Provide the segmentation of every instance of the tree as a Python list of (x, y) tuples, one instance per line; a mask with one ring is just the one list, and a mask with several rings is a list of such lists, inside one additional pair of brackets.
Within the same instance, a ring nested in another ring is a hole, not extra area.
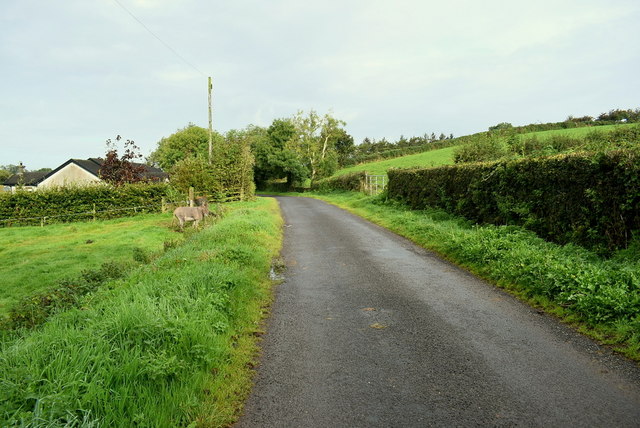
[(101, 179), (116, 186), (120, 186), (126, 183), (131, 183), (143, 181), (144, 166), (133, 162), (136, 159), (143, 158), (133, 140), (126, 140), (124, 144), (124, 154), (119, 157), (117, 144), (123, 139), (118, 134), (114, 142), (110, 139), (106, 140), (107, 146), (107, 150), (104, 161), (99, 170), (99, 175)]
[(0, 183), (6, 181), (7, 179), (13, 175), (10, 171), (3, 169), (0, 168)]
[(261, 186), (269, 180), (286, 178), (290, 186), (303, 181), (308, 177), (308, 172), (301, 159), (289, 143), (297, 133), (295, 127), (290, 119), (275, 119), (262, 136), (252, 139), (251, 147), (255, 157), (254, 175), (257, 185)]
[[(208, 156), (209, 135), (207, 129), (189, 123), (186, 127), (178, 130), (173, 134), (168, 137), (164, 137), (158, 142), (158, 146), (156, 150), (149, 155), (148, 161), (161, 167), (166, 170), (170, 170), (179, 161), (191, 157), (201, 157), (207, 160)], [(214, 131), (213, 134), (213, 142), (214, 146), (223, 143), (225, 137)]]
[(189, 187), (193, 187), (197, 193), (208, 193), (217, 190), (212, 169), (207, 160), (201, 157), (197, 157), (191, 156), (177, 161), (170, 170), (171, 174), (171, 185), (182, 192), (188, 192)]
[(0, 166), (0, 170), (3, 170), (9, 172), (11, 175), (16, 174), (19, 172), (19, 165), (9, 164), (7, 165)]
[(250, 148), (252, 140), (261, 136), (264, 132), (263, 128), (250, 126), (244, 130), (232, 130), (227, 133), (223, 142), (213, 146), (211, 164), (208, 160), (208, 146), (206, 156), (202, 154), (195, 156), (190, 156), (177, 161), (171, 169), (171, 183), (177, 189), (183, 192), (188, 191), (189, 187), (193, 187), (196, 192), (213, 196), (214, 198), (232, 196), (241, 199), (247, 199), (253, 197), (255, 193), (255, 186), (253, 182), (253, 168), (254, 158)]
[(355, 151), (355, 146), (353, 137), (347, 133), (345, 129), (339, 129), (336, 133), (334, 145), (336, 151), (338, 155), (338, 164), (342, 167), (350, 163), (351, 160)]
[(493, 126), (489, 127), (489, 131), (499, 131), (513, 128), (513, 126), (511, 123), (503, 122)]
[(290, 141), (290, 145), (300, 156), (309, 171), (309, 176), (313, 183), (315, 179), (330, 175), (337, 169), (337, 153), (335, 149), (335, 143), (341, 134), (339, 130), (347, 124), (344, 121), (336, 119), (327, 113), (322, 117), (317, 114), (313, 109), (307, 115), (299, 111), (292, 120), (296, 130), (294, 138)]
[(226, 134), (224, 144), (214, 145), (213, 150), (212, 168), (216, 181), (224, 193), (240, 194), (240, 199), (245, 199), (252, 198), (255, 193), (255, 187), (253, 173), (254, 161), (254, 157), (251, 151), (251, 141), (256, 138), (259, 138), (263, 132), (262, 128), (250, 126), (242, 130), (231, 130)]

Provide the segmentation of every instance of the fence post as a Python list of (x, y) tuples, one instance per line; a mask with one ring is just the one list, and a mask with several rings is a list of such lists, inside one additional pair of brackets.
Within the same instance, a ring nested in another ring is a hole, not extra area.
[(194, 206), (194, 189), (195, 188), (191, 187), (189, 189), (189, 206), (192, 207)]
[(161, 213), (166, 213), (167, 210), (166, 205), (166, 199), (167, 198), (163, 197), (161, 199)]
[(97, 204), (93, 203), (93, 220), (95, 223), (96, 219), (96, 205)]

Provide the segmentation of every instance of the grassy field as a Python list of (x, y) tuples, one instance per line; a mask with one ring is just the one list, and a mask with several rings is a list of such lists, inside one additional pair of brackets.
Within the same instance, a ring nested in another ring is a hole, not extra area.
[[(353, 172), (366, 171), (370, 174), (375, 175), (384, 175), (389, 168), (433, 167), (443, 165), (454, 164), (454, 153), (459, 146), (453, 146), (437, 150), (427, 151), (422, 153), (362, 164), (338, 170), (333, 176), (337, 176)], [(545, 131), (528, 133), (519, 135), (519, 139), (525, 139), (533, 137), (544, 140), (555, 135), (562, 135), (577, 138), (581, 138), (592, 132), (596, 131), (605, 133), (620, 127), (630, 126), (626, 124), (611, 125), (592, 127), (586, 127)]]
[(376, 175), (384, 175), (389, 168), (429, 167), (449, 164), (453, 164), (453, 156), (455, 146), (436, 150), (428, 151), (421, 153), (380, 161), (363, 164), (341, 169), (334, 174), (334, 176), (342, 175), (348, 173), (366, 170), (369, 174)]
[(11, 306), (21, 298), (43, 291), (56, 285), (61, 279), (76, 276), (83, 270), (99, 268), (103, 262), (111, 261), (122, 263), (133, 262), (134, 247), (151, 253), (162, 251), (164, 241), (176, 239), (181, 235), (171, 229), (171, 221), (170, 214), (152, 214), (106, 221), (51, 225), (44, 227), (31, 227), (0, 228), (0, 317), (6, 314)]
[(543, 140), (555, 135), (560, 135), (575, 138), (583, 138), (588, 134), (595, 131), (604, 133), (609, 132), (617, 128), (628, 126), (635, 124), (618, 124), (616, 125), (611, 125), (595, 126), (574, 128), (555, 130), (544, 131), (521, 134), (519, 137), (525, 139), (535, 137), (541, 140)]
[(217, 222), (188, 237), (182, 245), (169, 249), (161, 256), (122, 279), (87, 297), (81, 307), (55, 315), (39, 328), (16, 337), (6, 336), (0, 344), (0, 426), (99, 426), (120, 427), (229, 426), (235, 419), (250, 390), (262, 319), (270, 304), (272, 283), (268, 273), (280, 250), (282, 224), (276, 199), (260, 198), (256, 202), (231, 204), (228, 213)]
[(381, 198), (369, 197), (356, 193), (314, 194), (314, 196), (335, 204), (408, 238), (420, 245), (439, 254), (457, 264), (502, 287), (536, 307), (540, 307), (631, 358), (640, 361), (640, 241), (605, 260), (581, 247), (570, 245), (562, 246), (544, 241), (533, 233), (514, 226), (480, 226), (438, 210), (413, 211), (396, 203), (387, 203)]

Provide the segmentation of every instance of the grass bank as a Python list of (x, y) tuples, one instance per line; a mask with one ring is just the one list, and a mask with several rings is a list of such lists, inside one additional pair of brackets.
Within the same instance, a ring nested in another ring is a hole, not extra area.
[(165, 241), (177, 239), (181, 235), (170, 229), (171, 221), (169, 214), (148, 214), (134, 217), (93, 222), (49, 225), (45, 227), (32, 226), (0, 229), (0, 310), (0, 319), (18, 301), (24, 297), (45, 291), (59, 283), (62, 279), (76, 277), (84, 270), (97, 268), (107, 261), (119, 264), (133, 263), (134, 252), (144, 252), (148, 253), (161, 252)]
[(576, 138), (584, 138), (589, 134), (595, 132), (606, 133), (622, 127), (635, 126), (635, 124), (628, 124), (620, 124), (596, 126), (591, 126), (554, 130), (542, 131), (520, 134), (520, 138), (525, 139), (535, 137), (541, 140), (545, 140), (557, 136), (562, 136)]
[(640, 362), (640, 241), (628, 249), (618, 252), (608, 259), (603, 259), (581, 247), (570, 245), (562, 246), (544, 241), (531, 232), (512, 226), (480, 226), (438, 210), (412, 211), (402, 205), (377, 198), (346, 192), (329, 194), (314, 194), (313, 196), (339, 206), (410, 239), (423, 247), (433, 251), (502, 287), (531, 304), (557, 316), (594, 338), (635, 360)]
[(228, 214), (219, 222), (188, 238), (183, 245), (171, 249), (151, 263), (86, 298), (81, 307), (55, 315), (39, 328), (18, 338), (4, 337), (0, 350), (0, 426), (38, 426), (225, 426), (232, 423), (250, 389), (252, 364), (256, 351), (256, 336), (260, 334), (260, 323), (271, 297), (270, 265), (281, 247), (281, 220), (275, 199), (259, 199), (255, 202), (232, 204)]

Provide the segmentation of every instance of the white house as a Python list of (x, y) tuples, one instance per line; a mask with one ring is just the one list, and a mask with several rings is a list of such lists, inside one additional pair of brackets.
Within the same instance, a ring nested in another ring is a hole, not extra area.
[[(34, 190), (40, 188), (93, 185), (103, 183), (103, 181), (100, 177), (100, 169), (105, 161), (100, 158), (91, 158), (87, 159), (71, 159), (61, 165), (55, 169), (47, 173), (35, 173), (21, 172), (12, 176), (4, 182), (5, 190), (14, 192), (21, 187), (27, 190)], [(134, 164), (143, 166), (142, 178), (149, 181), (168, 181), (168, 174), (158, 168), (142, 164)]]

